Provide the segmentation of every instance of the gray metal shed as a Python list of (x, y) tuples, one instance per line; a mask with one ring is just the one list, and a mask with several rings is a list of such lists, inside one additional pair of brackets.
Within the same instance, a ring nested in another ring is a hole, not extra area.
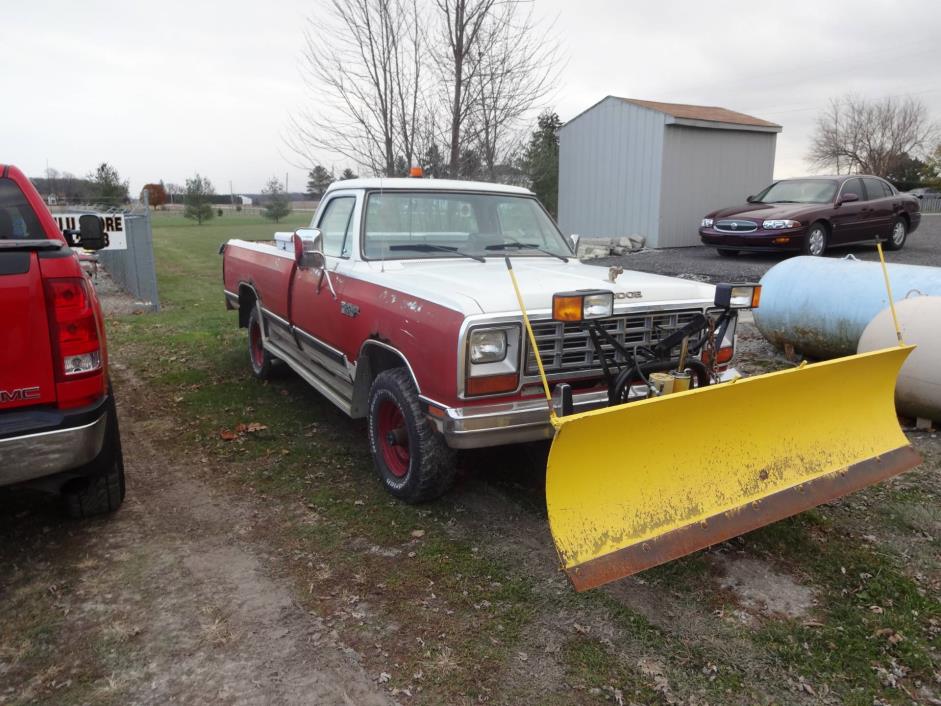
[(560, 130), (560, 155), (558, 222), (564, 233), (592, 237), (645, 236), (648, 247), (671, 247), (699, 245), (697, 229), (704, 214), (716, 208), (740, 203), (772, 180), (777, 133), (783, 129), (777, 124), (722, 108), (656, 102), (608, 96), (567, 122)]

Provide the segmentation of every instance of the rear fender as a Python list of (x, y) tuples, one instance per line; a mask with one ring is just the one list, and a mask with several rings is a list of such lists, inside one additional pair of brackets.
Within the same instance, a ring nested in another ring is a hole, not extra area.
[(239, 307), (238, 305), (239, 328), (247, 328), (250, 314), (252, 310), (260, 299), (253, 285), (249, 283), (241, 283), (239, 286), (238, 295)]

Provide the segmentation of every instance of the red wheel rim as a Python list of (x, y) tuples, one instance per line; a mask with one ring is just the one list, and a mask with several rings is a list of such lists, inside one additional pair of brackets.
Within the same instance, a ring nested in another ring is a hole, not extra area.
[(380, 404), (377, 415), (377, 424), (378, 440), (385, 465), (394, 476), (401, 478), (407, 474), (410, 463), (410, 456), (408, 442), (408, 436), (404, 418), (397, 404), (390, 400), (383, 400)]
[(249, 337), (250, 353), (253, 365), (257, 369), (261, 369), (264, 364), (264, 354), (260, 326), (257, 321), (253, 321), (250, 326), (249, 331)]

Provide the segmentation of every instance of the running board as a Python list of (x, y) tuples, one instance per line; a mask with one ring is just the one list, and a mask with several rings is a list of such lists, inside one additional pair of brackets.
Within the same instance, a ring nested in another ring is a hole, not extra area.
[(284, 362), (310, 385), (345, 413), (351, 416), (353, 387), (351, 383), (340, 380), (336, 376), (325, 369), (331, 379), (339, 383), (342, 389), (335, 388), (323, 377), (319, 376), (295, 355), (268, 339), (264, 341), (264, 346), (271, 354)]

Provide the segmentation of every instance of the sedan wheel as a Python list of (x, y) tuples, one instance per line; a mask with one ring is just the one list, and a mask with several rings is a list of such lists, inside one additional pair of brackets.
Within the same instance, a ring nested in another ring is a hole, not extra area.
[(814, 224), (810, 229), (806, 237), (804, 249), (805, 253), (812, 256), (822, 256), (826, 250), (827, 244), (827, 235), (825, 227), (820, 224)]
[(886, 244), (886, 248), (890, 250), (899, 250), (904, 246), (907, 235), (907, 229), (905, 221), (900, 218), (895, 221), (889, 241)]

